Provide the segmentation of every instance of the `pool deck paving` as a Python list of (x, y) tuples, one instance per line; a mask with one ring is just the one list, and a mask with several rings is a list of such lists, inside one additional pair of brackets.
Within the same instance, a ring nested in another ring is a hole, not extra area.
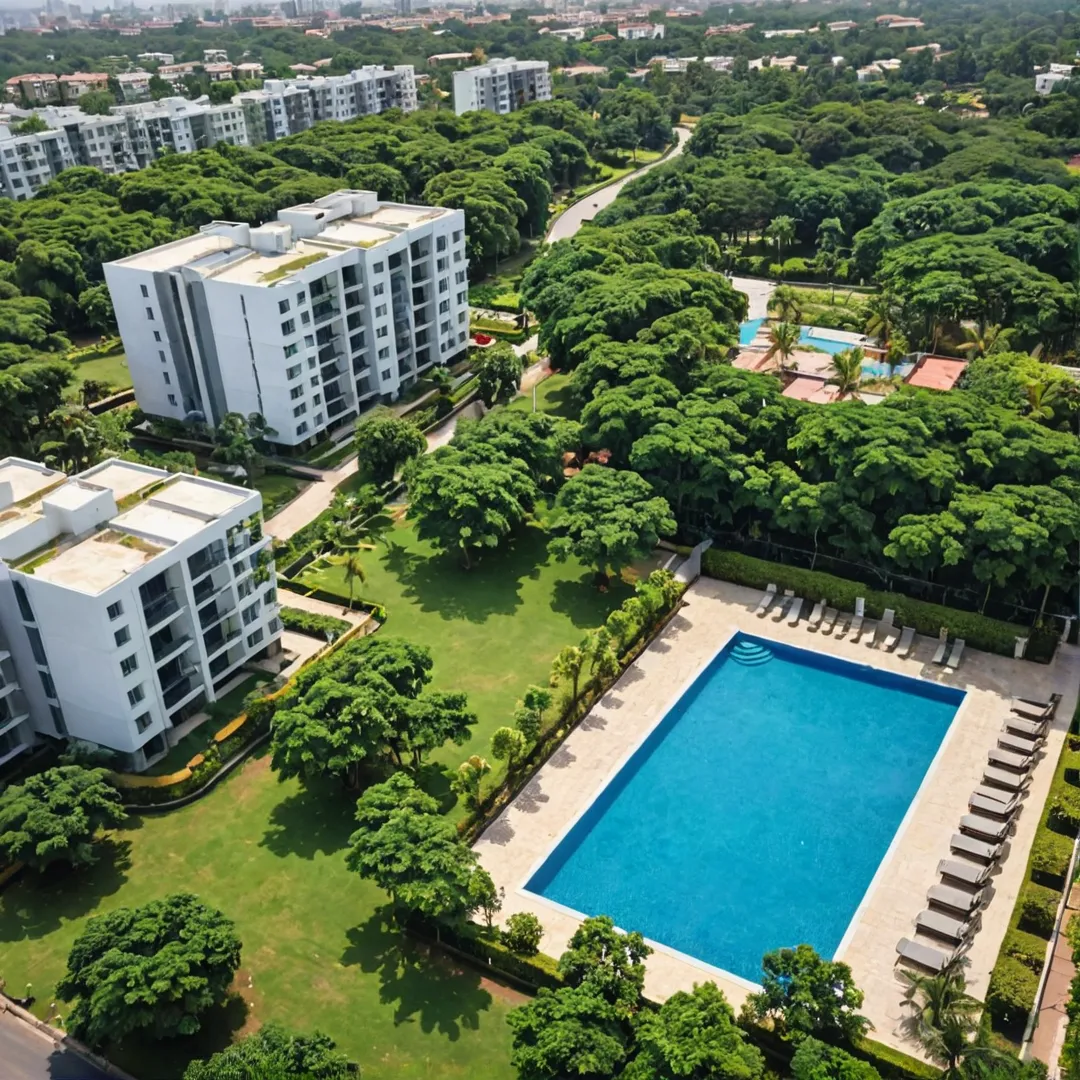
[[(835, 956), (849, 964), (866, 997), (862, 1011), (874, 1025), (873, 1037), (907, 1053), (922, 1055), (902, 1031), (904, 986), (896, 975), (896, 941), (905, 936), (942, 949), (943, 944), (914, 935), (914, 919), (926, 906), (925, 891), (939, 881), (937, 862), (951, 856), (949, 844), (983, 771), (1014, 696), (1045, 700), (1054, 691), (1063, 698), (1004, 854), (992, 877), (992, 891), (969, 953), (969, 992), (983, 999), (1023, 879), (1028, 855), (1080, 687), (1080, 648), (1063, 646), (1050, 666), (968, 650), (954, 672), (931, 664), (937, 640), (919, 636), (908, 659), (859, 643), (807, 631), (805, 617), (796, 627), (753, 616), (761, 592), (702, 577), (687, 590), (683, 608), (563, 743), (509, 807), (494, 821), (475, 844), (479, 858), (506, 895), (499, 921), (520, 910), (536, 913), (544, 927), (543, 951), (558, 957), (581, 921), (576, 914), (522, 888), (567, 830), (724, 644), (737, 631), (963, 689), (967, 693)], [(659, 945), (647, 962), (646, 994), (656, 1001), (705, 981), (716, 981), (737, 1010), (753, 984)]]

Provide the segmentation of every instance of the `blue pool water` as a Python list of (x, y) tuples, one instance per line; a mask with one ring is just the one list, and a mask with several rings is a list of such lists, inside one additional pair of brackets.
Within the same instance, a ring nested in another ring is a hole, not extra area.
[(609, 914), (618, 925), (736, 975), (757, 981), (764, 952), (807, 941), (826, 957), (834, 953), (962, 701), (964, 693), (738, 633), (715, 658), (569, 832), (528, 883), (527, 889), (584, 914)]
[(759, 329), (766, 320), (762, 318), (748, 320), (741, 323), (739, 341), (740, 346), (746, 346), (752, 343)]
[[(800, 342), (807, 345), (812, 345), (831, 354), (835, 354), (852, 347), (851, 343), (829, 337), (820, 330), (813, 327), (801, 326)], [(766, 320), (764, 318), (743, 321), (740, 325), (740, 331), (739, 342), (740, 346), (746, 346), (752, 343), (759, 330)]]

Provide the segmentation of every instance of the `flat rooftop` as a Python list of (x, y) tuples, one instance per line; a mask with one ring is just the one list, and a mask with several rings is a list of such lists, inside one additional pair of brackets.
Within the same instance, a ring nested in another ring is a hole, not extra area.
[[(0, 485), (10, 484), (13, 502), (18, 503), (30, 498), (65, 479), (64, 473), (13, 458), (0, 461)], [(0, 515), (5, 511), (0, 507)]]
[(164, 549), (108, 529), (58, 552), (55, 556), (34, 569), (34, 577), (87, 594), (97, 594), (112, 586), (150, 561)]
[(235, 245), (228, 237), (205, 233), (200, 233), (128, 257), (117, 261), (122, 265), (148, 271), (164, 271), (184, 266), (213, 253), (231, 250)]
[(967, 367), (967, 362), (960, 359), (936, 356), (925, 356), (915, 366), (905, 380), (909, 385), (943, 391), (952, 390)]

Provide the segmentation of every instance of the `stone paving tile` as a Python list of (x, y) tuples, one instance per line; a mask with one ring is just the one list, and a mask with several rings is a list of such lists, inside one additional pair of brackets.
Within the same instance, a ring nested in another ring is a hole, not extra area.
[[(909, 659), (842, 639), (808, 632), (803, 621), (796, 627), (752, 615), (761, 593), (703, 577), (688, 590), (684, 607), (660, 636), (623, 675), (515, 800), (476, 842), (476, 853), (506, 895), (500, 920), (518, 911), (533, 911), (544, 925), (543, 951), (558, 957), (580, 921), (572, 912), (523, 891), (523, 886), (554, 844), (736, 630), (964, 689), (968, 693), (836, 956), (850, 964), (866, 996), (863, 1011), (875, 1025), (874, 1037), (901, 1050), (917, 1052), (900, 1031), (902, 987), (895, 974), (897, 939), (914, 936), (914, 918), (925, 906), (925, 891), (938, 881), (936, 863), (949, 855), (949, 841), (967, 807), (967, 796), (980, 781), (988, 750), (994, 746), (1012, 695), (1041, 699), (1056, 691), (1063, 695), (1056, 722), (1017, 821), (1005, 857), (993, 878), (992, 895), (970, 952), (969, 985), (975, 995), (983, 997), (1022, 880), (1027, 855), (1077, 697), (1080, 680), (1080, 649), (1063, 647), (1053, 665), (1041, 665), (968, 650), (955, 673), (930, 663), (937, 640), (919, 636)], [(655, 1000), (713, 978), (738, 1010), (751, 983), (660, 947), (647, 963), (646, 993)]]

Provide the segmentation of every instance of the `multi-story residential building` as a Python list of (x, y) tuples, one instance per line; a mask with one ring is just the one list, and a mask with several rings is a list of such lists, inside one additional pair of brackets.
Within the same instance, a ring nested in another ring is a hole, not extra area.
[(157, 72), (158, 76), (174, 85), (180, 82), (187, 76), (196, 74), (202, 65), (196, 62), (180, 62), (182, 63), (161, 64)]
[(188, 153), (212, 145), (207, 106), (179, 97), (168, 97), (153, 103), (117, 107), (113, 112), (126, 120), (129, 138), (139, 167), (144, 167), (165, 152)]
[(252, 138), (250, 126), (253, 121), (249, 120), (249, 140), (252, 145), (257, 145), (259, 141), (271, 141), (306, 130), (314, 124), (313, 99), (305, 85), (294, 80), (269, 79), (265, 81), (261, 89), (241, 92), (234, 98), (245, 106), (246, 115), (253, 116), (252, 106), (256, 106), (263, 113), (262, 139)]
[(44, 73), (46, 74), (28, 74), (15, 76), (7, 80), (5, 86), (8, 100), (27, 104), (31, 106), (47, 104), (60, 99), (59, 78), (56, 74)]
[(264, 72), (264, 68), (262, 64), (257, 62), (244, 62), (235, 66), (235, 77), (242, 80), (248, 80), (262, 78)]
[(281, 632), (269, 536), (263, 535), (259, 492), (218, 481), (111, 460), (71, 478), (32, 462), (11, 458), (0, 461), (0, 658), (0, 756), (18, 752), (36, 734), (84, 740), (118, 752), (127, 768), (142, 769), (167, 752), (179, 724), (212, 703), (245, 663), (276, 649)]
[(72, 106), (46, 108), (41, 114), (51, 128), (62, 130), (66, 133), (72, 156), (77, 165), (97, 167), (110, 175), (138, 168), (138, 161), (133, 149), (125, 116), (121, 114), (122, 107), (113, 115), (89, 115)]
[(148, 100), (150, 96), (149, 82), (150, 73), (143, 71), (121, 73), (115, 77), (125, 102), (138, 102)]
[(620, 25), (617, 29), (618, 38), (631, 41), (637, 40), (663, 39), (665, 35), (665, 24), (635, 23)]
[(152, 415), (219, 423), (225, 412), (260, 413), (277, 433), (272, 441), (294, 448), (346, 423), (378, 400), (392, 400), (433, 365), (447, 363), (467, 348), (469, 312), (463, 211), (380, 202), (373, 192), (343, 190), (316, 201), (280, 211), (276, 221), (258, 227), (226, 222), (211, 222), (194, 235), (104, 266), (139, 405)]
[(27, 200), (64, 169), (72, 167), (76, 164), (66, 132), (62, 130), (51, 130), (29, 135), (15, 135), (6, 125), (0, 125), (0, 193), (16, 200)]
[(227, 51), (222, 49), (209, 49), (204, 51), (203, 56), (203, 60), (205, 64), (223, 63), (227, 63), (229, 59)]
[(485, 110), (505, 115), (534, 102), (551, 100), (551, 86), (548, 62), (544, 61), (521, 61), (511, 58), (492, 60), (486, 64), (455, 71), (453, 78), (453, 98), (455, 113), (459, 115), (470, 111)]
[(399, 65), (391, 69), (369, 65), (340, 76), (315, 76), (302, 80), (288, 80), (295, 85), (305, 86), (311, 94), (314, 121), (331, 120), (346, 121), (360, 116), (377, 114), (392, 108), (399, 108), (406, 112), (414, 111), (417, 106), (414, 68), (410, 65)]
[(88, 93), (99, 91), (107, 91), (109, 75), (105, 72), (90, 73), (77, 72), (71, 75), (63, 75), (59, 77), (60, 96), (64, 103), (74, 102)]
[(222, 63), (213, 63), (205, 64), (203, 68), (204, 72), (208, 77), (211, 82), (231, 80), (234, 74), (234, 69), (232, 64), (226, 61)]

